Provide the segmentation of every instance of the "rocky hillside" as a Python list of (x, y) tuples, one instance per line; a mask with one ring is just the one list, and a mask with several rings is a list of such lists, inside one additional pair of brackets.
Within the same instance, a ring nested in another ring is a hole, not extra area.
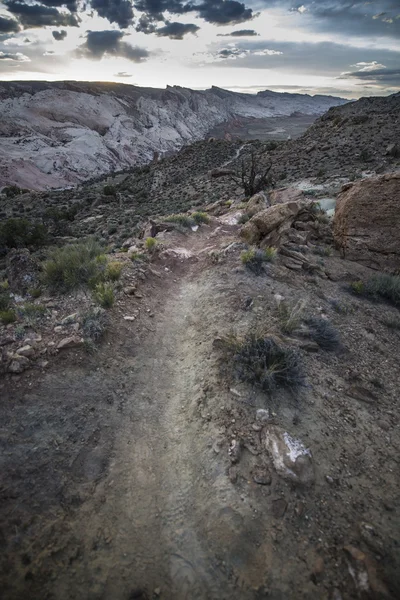
[(275, 170), (278, 178), (293, 180), (303, 177), (333, 175), (355, 177), (365, 171), (385, 172), (400, 164), (400, 92), (384, 98), (377, 97), (363, 98), (355, 102), (331, 108), (312, 125), (303, 136), (280, 147), (274, 155)]
[(125, 84), (72, 82), (3, 82), (0, 87), (0, 185), (16, 184), (21, 187), (38, 190), (73, 185), (95, 176), (148, 163), (153, 158), (154, 152), (163, 153), (176, 150), (185, 144), (202, 139), (213, 126), (238, 116), (258, 118), (288, 116), (294, 114), (319, 115), (331, 107), (347, 102), (340, 98), (325, 96), (313, 96), (265, 91), (252, 95), (231, 92), (214, 87), (202, 92), (174, 86), (163, 89), (141, 88)]

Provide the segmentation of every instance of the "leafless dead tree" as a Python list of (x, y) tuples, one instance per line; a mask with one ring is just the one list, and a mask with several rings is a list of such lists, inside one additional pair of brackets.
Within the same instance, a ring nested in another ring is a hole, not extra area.
[(246, 197), (250, 197), (263, 190), (273, 182), (269, 174), (272, 167), (272, 162), (265, 166), (265, 164), (261, 165), (260, 155), (253, 151), (252, 150), (249, 160), (242, 160), (240, 172), (235, 175), (231, 175), (230, 179), (243, 188)]

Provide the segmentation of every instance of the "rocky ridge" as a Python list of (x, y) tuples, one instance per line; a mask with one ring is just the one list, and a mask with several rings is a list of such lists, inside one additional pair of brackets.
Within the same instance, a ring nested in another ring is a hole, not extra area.
[(156, 153), (174, 152), (185, 144), (202, 139), (213, 126), (238, 116), (259, 118), (290, 115), (296, 112), (309, 115), (320, 115), (333, 106), (347, 101), (337, 97), (278, 93), (267, 91), (253, 95), (231, 92), (214, 87), (203, 92), (174, 86), (163, 89), (142, 88), (121, 84), (73, 82), (2, 82), (0, 89), (0, 185), (16, 184), (21, 187), (36, 190), (69, 186), (106, 173), (148, 163)]

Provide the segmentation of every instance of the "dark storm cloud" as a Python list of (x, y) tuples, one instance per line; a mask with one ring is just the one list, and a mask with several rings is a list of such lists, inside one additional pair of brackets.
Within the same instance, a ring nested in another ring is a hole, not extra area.
[(18, 17), (20, 23), (25, 29), (32, 28), (50, 26), (78, 26), (80, 21), (76, 15), (63, 13), (59, 12), (56, 8), (48, 7), (37, 4), (33, 5), (29, 5), (13, 0), (9, 0), (3, 3), (6, 5), (9, 12)]
[(15, 33), (19, 31), (19, 27), (18, 22), (13, 19), (11, 19), (0, 16), (0, 34), (11, 33)]
[(167, 11), (172, 14), (184, 14), (185, 10), (183, 6), (183, 3), (178, 0), (137, 0), (134, 4), (135, 8), (139, 11), (145, 13), (148, 18), (153, 19), (160, 21), (164, 21), (163, 13)]
[(212, 24), (220, 25), (237, 24), (251, 19), (255, 16), (251, 8), (247, 8), (244, 4), (235, 0), (204, 0), (199, 4), (191, 2), (185, 4), (177, 0), (137, 0), (134, 7), (148, 16), (160, 21), (165, 20), (163, 13), (168, 12), (172, 14), (179, 14), (196, 13), (199, 17)]
[(72, 12), (77, 12), (78, 9), (77, 0), (40, 0), (40, 3), (46, 6), (51, 7), (60, 7), (64, 6), (67, 8)]
[(175, 40), (182, 40), (184, 36), (189, 33), (194, 34), (201, 28), (194, 24), (184, 24), (177, 22), (167, 22), (165, 26), (158, 28), (155, 32), (157, 36), (162, 37), (168, 37)]
[(92, 0), (91, 3), (92, 8), (96, 10), (100, 17), (107, 19), (111, 23), (117, 23), (120, 28), (128, 28), (132, 23), (134, 14), (130, 0)]
[(145, 15), (142, 15), (136, 25), (136, 31), (139, 32), (146, 34), (150, 34), (155, 32), (157, 28), (157, 19), (155, 18), (149, 17)]
[(110, 56), (122, 57), (136, 63), (142, 62), (149, 57), (149, 53), (146, 49), (130, 45), (129, 43), (122, 41), (124, 34), (122, 31), (114, 30), (107, 30), (105, 31), (88, 31), (86, 37), (86, 42), (77, 48), (77, 52), (78, 56), (95, 60), (101, 60), (105, 55)]
[(61, 41), (67, 36), (67, 32), (64, 30), (60, 30), (62, 31), (53, 31), (52, 34), (53, 36), (56, 41)]
[(362, 82), (378, 84), (382, 84), (400, 87), (400, 68), (395, 69), (381, 68), (372, 69), (372, 68), (366, 70), (362, 69), (357, 71), (350, 72), (342, 74), (338, 79), (349, 79), (358, 80)]
[[(400, 6), (398, 0), (377, 0), (373, 1), (357, 0), (318, 0), (300, 2), (291, 0), (261, 0), (261, 7), (268, 8), (283, 8), (294, 14), (298, 14), (297, 24), (310, 30), (319, 32), (323, 31), (334, 32), (356, 36), (381, 36), (400, 37)], [(258, 8), (260, 6), (260, 0), (256, 0)]]
[(189, 4), (185, 7), (187, 11), (196, 11), (201, 18), (210, 23), (218, 25), (238, 24), (250, 20), (255, 16), (251, 8), (247, 8), (243, 3), (238, 2), (235, 0), (206, 0), (201, 4), (197, 5)]
[(259, 34), (254, 30), (247, 29), (243, 29), (243, 30), (232, 31), (232, 32), (225, 34), (217, 34), (217, 37), (250, 37), (259, 36)]

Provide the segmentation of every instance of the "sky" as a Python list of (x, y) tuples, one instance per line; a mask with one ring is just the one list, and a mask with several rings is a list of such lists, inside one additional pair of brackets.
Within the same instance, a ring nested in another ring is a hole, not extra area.
[(240, 92), (253, 93), (266, 89), (313, 94), (328, 94), (351, 98), (374, 95), (387, 95), (400, 91), (400, 0), (351, 1), (347, 0), (325, 0), (297, 2), (289, 0), (114, 0), (0, 0), (0, 80), (77, 80), (122, 82), (141, 86), (165, 88), (168, 84), (200, 89), (216, 86)]

